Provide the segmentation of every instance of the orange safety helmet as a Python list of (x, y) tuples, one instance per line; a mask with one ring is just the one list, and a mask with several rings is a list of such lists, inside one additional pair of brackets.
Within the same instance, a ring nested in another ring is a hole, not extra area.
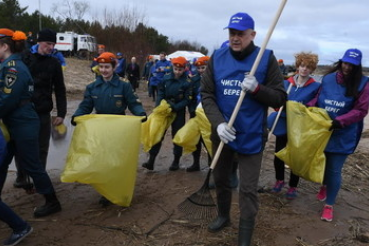
[(173, 65), (173, 66), (178, 67), (184, 67), (182, 68), (186, 67), (187, 62), (186, 58), (182, 57), (181, 55), (180, 57), (178, 57), (171, 59), (171, 61)]
[(210, 58), (209, 56), (205, 56), (198, 58), (194, 63), (195, 66), (200, 66), (207, 65)]
[(116, 57), (113, 53), (109, 52), (103, 52), (103, 53), (99, 55), (100, 56), (96, 58), (96, 61), (99, 63), (111, 63), (116, 62)]
[(279, 63), (283, 63), (283, 59), (279, 59), (278, 61)]

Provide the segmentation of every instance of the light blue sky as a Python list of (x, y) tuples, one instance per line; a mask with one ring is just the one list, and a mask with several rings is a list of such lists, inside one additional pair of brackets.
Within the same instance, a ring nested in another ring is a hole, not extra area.
[[(286, 64), (291, 64), (294, 60), (294, 54), (301, 51), (311, 51), (318, 54), (321, 65), (331, 64), (341, 58), (345, 50), (349, 48), (359, 48), (363, 53), (363, 66), (369, 66), (369, 37), (368, 33), (369, 21), (369, 1), (361, 0), (288, 0), (277, 26), (268, 45), (268, 49), (273, 49), (277, 59), (283, 58)], [(241, 1), (217, 0), (190, 0), (184, 1), (158, 0), (84, 0), (92, 6), (84, 18), (102, 20), (104, 11), (114, 16), (118, 16), (128, 9), (140, 14), (145, 24), (153, 27), (161, 33), (169, 37), (172, 41), (185, 39), (191, 41), (195, 41), (208, 48), (210, 53), (227, 39), (228, 31), (223, 29), (228, 23), (229, 17), (237, 12), (247, 12), (254, 18), (257, 36), (255, 41), (257, 45), (261, 45), (281, 2), (280, 0), (245, 0)], [(58, 4), (65, 1), (55, 0), (18, 0), (22, 8), (28, 6), (31, 13), (39, 8), (39, 1), (41, 5), (41, 13), (57, 17), (56, 13), (51, 11), (53, 4)], [(59, 12), (63, 11), (63, 6), (59, 6)]]

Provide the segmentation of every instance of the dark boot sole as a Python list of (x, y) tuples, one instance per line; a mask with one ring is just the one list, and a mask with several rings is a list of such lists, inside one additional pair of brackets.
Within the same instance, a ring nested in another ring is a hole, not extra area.
[[(37, 211), (37, 207), (34, 212), (34, 216), (35, 218), (44, 217), (61, 211), (62, 209), (61, 210), (61, 206), (62, 205), (59, 204), (55, 205), (51, 207), (46, 211)], [(41, 206), (40, 209), (42, 208)]]

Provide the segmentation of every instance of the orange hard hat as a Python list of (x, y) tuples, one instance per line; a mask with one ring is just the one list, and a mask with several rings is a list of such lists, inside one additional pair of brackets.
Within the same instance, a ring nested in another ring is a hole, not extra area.
[(186, 58), (185, 58), (181, 56), (179, 57), (178, 57), (171, 59), (171, 61), (173, 65), (173, 66), (178, 67), (185, 67), (187, 63), (187, 62)]
[(283, 63), (283, 59), (279, 59), (278, 61), (279, 63)]
[(204, 56), (199, 58), (195, 61), (194, 65), (195, 63), (195, 66), (200, 66), (207, 65), (208, 62), (210, 58), (209, 56)]
[(109, 52), (103, 52), (103, 53), (99, 55), (100, 56), (96, 58), (96, 61), (99, 63), (108, 63), (115, 62), (116, 57), (113, 53)]

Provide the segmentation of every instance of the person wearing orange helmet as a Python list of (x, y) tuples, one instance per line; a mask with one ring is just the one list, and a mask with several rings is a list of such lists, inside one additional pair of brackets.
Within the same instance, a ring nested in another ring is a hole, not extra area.
[[(112, 53), (108, 52), (104, 52), (97, 57), (96, 60), (98, 64), (100, 75), (96, 77), (96, 80), (87, 86), (84, 94), (84, 98), (75, 112), (72, 117), (71, 125), (76, 125), (74, 118), (78, 116), (89, 114), (95, 109), (97, 114), (104, 114), (125, 115), (128, 107), (132, 114), (136, 116), (144, 116), (143, 121), (146, 119), (146, 113), (139, 98), (134, 94), (133, 89), (130, 83), (124, 81), (114, 71), (117, 61), (116, 56)], [(108, 205), (111, 203), (105, 197), (101, 197), (99, 202), (103, 207)]]
[[(199, 57), (194, 63), (193, 65), (196, 66), (197, 72), (196, 74), (191, 77), (190, 98), (190, 102), (188, 106), (188, 110), (190, 114), (191, 119), (192, 118), (196, 116), (195, 112), (198, 105), (201, 100), (200, 99), (200, 82), (202, 75), (205, 71), (209, 60), (211, 58), (208, 56), (202, 56), (204, 57)], [(193, 157), (193, 164), (185, 170), (188, 172), (200, 171), (200, 166), (201, 144), (201, 139), (198, 144), (196, 146), (196, 150), (192, 153)]]
[(283, 59), (279, 59), (278, 62), (279, 68), (281, 72), (283, 75), (287, 75), (287, 70), (285, 65)]
[[(184, 126), (185, 122), (185, 117), (186, 107), (190, 101), (189, 96), (189, 88), (190, 84), (185, 73), (187, 61), (184, 57), (178, 57), (171, 60), (172, 64), (172, 71), (164, 76), (162, 81), (158, 87), (158, 93), (156, 101), (156, 106), (158, 106), (162, 100), (166, 100), (172, 110), (177, 115), (171, 125), (172, 129), (172, 137), (174, 137), (177, 131)], [(150, 157), (147, 162), (143, 163), (142, 167), (153, 171), (155, 159), (159, 152), (163, 138), (160, 142), (153, 146), (150, 150)], [(171, 171), (175, 171), (179, 169), (179, 162), (182, 155), (183, 148), (175, 144), (174, 145), (174, 159), (169, 169)]]

